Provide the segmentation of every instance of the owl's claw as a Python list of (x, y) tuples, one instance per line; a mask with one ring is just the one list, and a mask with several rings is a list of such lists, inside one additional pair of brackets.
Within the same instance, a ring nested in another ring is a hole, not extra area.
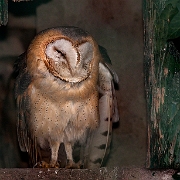
[(48, 168), (49, 164), (48, 163), (44, 161), (39, 161), (41, 162), (38, 162), (32, 167), (37, 168)]
[(74, 161), (70, 160), (69, 159), (65, 168), (68, 169), (81, 169), (82, 165), (82, 163), (80, 160), (78, 163), (74, 163)]
[(50, 163), (50, 164), (44, 161), (39, 161), (41, 162), (37, 162), (34, 166), (34, 168), (59, 168), (60, 164), (59, 166), (59, 163), (55, 163), (55, 164)]

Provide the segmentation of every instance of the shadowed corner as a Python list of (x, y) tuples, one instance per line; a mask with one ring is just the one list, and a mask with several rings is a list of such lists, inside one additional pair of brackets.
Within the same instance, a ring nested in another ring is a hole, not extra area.
[(112, 128), (115, 129), (119, 128), (120, 124), (120, 120), (117, 122), (112, 123)]

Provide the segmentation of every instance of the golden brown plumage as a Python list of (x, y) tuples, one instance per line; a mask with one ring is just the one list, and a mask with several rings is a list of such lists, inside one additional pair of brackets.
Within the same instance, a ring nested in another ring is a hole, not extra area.
[[(87, 138), (90, 132), (94, 132), (99, 128), (101, 112), (99, 110), (99, 90), (102, 89), (103, 94), (106, 90), (106, 84), (100, 84), (100, 80), (106, 79), (106, 77), (100, 75), (104, 68), (109, 74), (107, 78), (110, 85), (111, 90), (113, 86), (113, 77), (109, 71), (109, 69), (102, 64), (102, 58), (97, 44), (89, 34), (78, 28), (72, 27), (61, 27), (50, 29), (43, 31), (36, 36), (31, 43), (27, 51), (23, 56), (22, 60), (15, 66), (19, 73), (16, 80), (15, 90), (18, 109), (18, 138), (20, 147), (22, 151), (27, 151), (33, 165), (45, 167), (61, 167), (61, 162), (59, 155), (60, 144), (64, 143), (65, 150), (68, 161), (65, 167), (76, 167), (72, 154), (72, 149), (75, 143), (86, 144)], [(46, 162), (40, 163), (43, 159), (42, 151), (49, 151), (50, 157)], [(108, 105), (109, 109), (113, 107), (112, 94), (109, 96), (112, 103)], [(109, 116), (112, 116), (113, 112), (109, 110)]]

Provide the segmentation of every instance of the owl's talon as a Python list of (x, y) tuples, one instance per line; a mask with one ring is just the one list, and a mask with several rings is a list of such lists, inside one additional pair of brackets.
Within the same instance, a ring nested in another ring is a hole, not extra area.
[(78, 164), (76, 165), (80, 167), (77, 169), (83, 169), (84, 166), (83, 165), (82, 161), (80, 160), (75, 164)]
[(41, 162), (37, 162), (34, 166), (34, 168), (48, 168), (49, 163), (48, 165), (48, 163), (44, 161), (39, 161)]
[(60, 168), (60, 164), (57, 162), (54, 164), (50, 163), (50, 168)]
[(41, 162), (37, 162), (34, 166), (34, 168), (59, 168), (59, 163), (53, 164), (50, 163), (50, 164), (44, 161), (39, 161)]
[(81, 169), (82, 164), (80, 160), (78, 163), (74, 163), (74, 161), (70, 160), (68, 160), (68, 162), (65, 168), (68, 169)]

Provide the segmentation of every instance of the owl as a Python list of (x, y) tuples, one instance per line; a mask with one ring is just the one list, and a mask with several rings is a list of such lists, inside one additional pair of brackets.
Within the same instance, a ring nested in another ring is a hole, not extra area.
[[(100, 167), (108, 153), (111, 140), (112, 128), (112, 122), (119, 121), (114, 83), (118, 83), (118, 78), (116, 74), (105, 61), (107, 54), (105, 50), (97, 44), (88, 32), (76, 27), (58, 27), (44, 30), (34, 37), (26, 52), (19, 57), (15, 64), (15, 71), (17, 75), (15, 83), (15, 96), (17, 107), (18, 120), (17, 123), (17, 132), (20, 149), (28, 153), (31, 165), (34, 167), (59, 168), (57, 167), (76, 168), (91, 168)], [(73, 151), (76, 143), (80, 144), (79, 162), (74, 162)]]

